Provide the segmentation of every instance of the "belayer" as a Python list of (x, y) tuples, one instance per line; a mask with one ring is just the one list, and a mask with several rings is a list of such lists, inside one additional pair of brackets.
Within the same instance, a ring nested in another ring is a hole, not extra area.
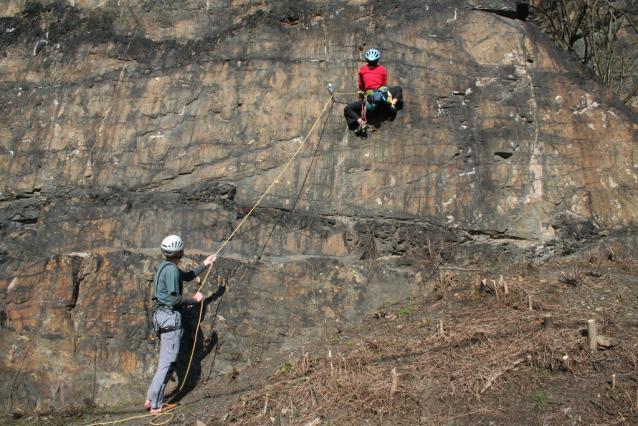
[(379, 64), (380, 52), (376, 49), (369, 49), (365, 56), (368, 63), (360, 68), (359, 73), (359, 93), (362, 97), (362, 99), (347, 105), (344, 109), (344, 114), (349, 128), (353, 129), (357, 135), (364, 135), (368, 127), (367, 120), (367, 113), (380, 112), (385, 112), (394, 117), (398, 109), (402, 109), (403, 101), (402, 88), (399, 86), (389, 88), (386, 86), (388, 74), (385, 68)]
[(157, 371), (147, 393), (147, 398), (143, 406), (152, 413), (158, 413), (178, 405), (164, 403), (164, 394), (166, 386), (172, 374), (175, 362), (179, 353), (180, 341), (183, 333), (182, 324), (182, 309), (187, 306), (202, 302), (203, 294), (197, 291), (194, 298), (182, 297), (183, 287), (183, 281), (190, 281), (196, 278), (202, 271), (216, 260), (215, 254), (208, 257), (200, 264), (190, 271), (186, 272), (179, 268), (179, 264), (184, 254), (184, 244), (181, 238), (175, 234), (165, 238), (161, 244), (161, 252), (166, 258), (160, 265), (155, 277), (155, 284), (154, 311), (152, 319), (153, 326), (160, 340), (160, 353)]

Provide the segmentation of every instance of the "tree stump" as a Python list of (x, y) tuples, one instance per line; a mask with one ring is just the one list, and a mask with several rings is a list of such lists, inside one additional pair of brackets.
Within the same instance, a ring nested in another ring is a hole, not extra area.
[(597, 352), (598, 343), (597, 341), (597, 337), (596, 324), (594, 319), (591, 319), (587, 321), (588, 331), (588, 347), (589, 351), (594, 353)]

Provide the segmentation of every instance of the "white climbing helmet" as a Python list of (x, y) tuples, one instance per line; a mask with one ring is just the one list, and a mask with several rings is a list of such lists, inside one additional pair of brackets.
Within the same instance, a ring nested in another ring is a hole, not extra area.
[(182, 240), (179, 236), (175, 235), (170, 235), (163, 240), (161, 244), (161, 250), (164, 255), (168, 257), (173, 257), (178, 253), (184, 248), (184, 244)]
[(365, 56), (368, 61), (374, 61), (379, 59), (380, 57), (380, 52), (376, 49), (370, 49), (367, 51)]

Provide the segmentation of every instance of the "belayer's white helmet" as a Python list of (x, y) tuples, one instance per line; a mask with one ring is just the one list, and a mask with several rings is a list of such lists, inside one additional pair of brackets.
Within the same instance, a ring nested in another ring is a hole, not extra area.
[(163, 240), (161, 244), (161, 250), (163, 254), (167, 257), (174, 257), (178, 253), (184, 248), (184, 244), (182, 240), (179, 236), (175, 235), (170, 235)]
[(380, 54), (378, 50), (376, 49), (369, 49), (366, 53), (366, 55), (365, 56), (368, 61), (374, 61), (379, 59), (380, 58)]

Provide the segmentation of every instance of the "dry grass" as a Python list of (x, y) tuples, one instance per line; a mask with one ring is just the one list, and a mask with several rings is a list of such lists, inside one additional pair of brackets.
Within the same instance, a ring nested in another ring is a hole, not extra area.
[[(238, 425), (278, 424), (315, 426), (337, 416), (342, 424), (380, 424), (382, 419), (400, 418), (407, 424), (436, 424), (444, 419), (422, 408), (428, 395), (437, 394), (441, 398), (460, 397), (478, 400), (508, 372), (526, 366), (552, 372), (560, 370), (562, 357), (567, 354), (571, 362), (565, 374), (580, 375), (599, 368), (600, 362), (586, 350), (586, 338), (582, 334), (586, 319), (592, 318), (591, 310), (576, 306), (555, 305), (539, 296), (548, 284), (512, 281), (507, 295), (496, 279), (496, 292), (488, 295), (478, 292), (474, 282), (459, 290), (456, 274), (444, 273), (435, 280), (436, 295), (412, 301), (392, 312), (387, 308), (365, 320), (363, 328), (335, 353), (319, 357), (303, 356), (290, 362), (262, 388), (243, 395), (231, 405), (229, 420)], [(452, 298), (465, 299), (467, 308), (448, 316), (443, 309)], [(618, 353), (628, 366), (636, 358), (636, 348), (623, 346)], [(614, 333), (613, 324), (597, 317), (600, 334)], [(547, 313), (552, 313), (554, 327), (546, 332), (542, 326)], [(529, 310), (531, 296), (533, 310)]]

